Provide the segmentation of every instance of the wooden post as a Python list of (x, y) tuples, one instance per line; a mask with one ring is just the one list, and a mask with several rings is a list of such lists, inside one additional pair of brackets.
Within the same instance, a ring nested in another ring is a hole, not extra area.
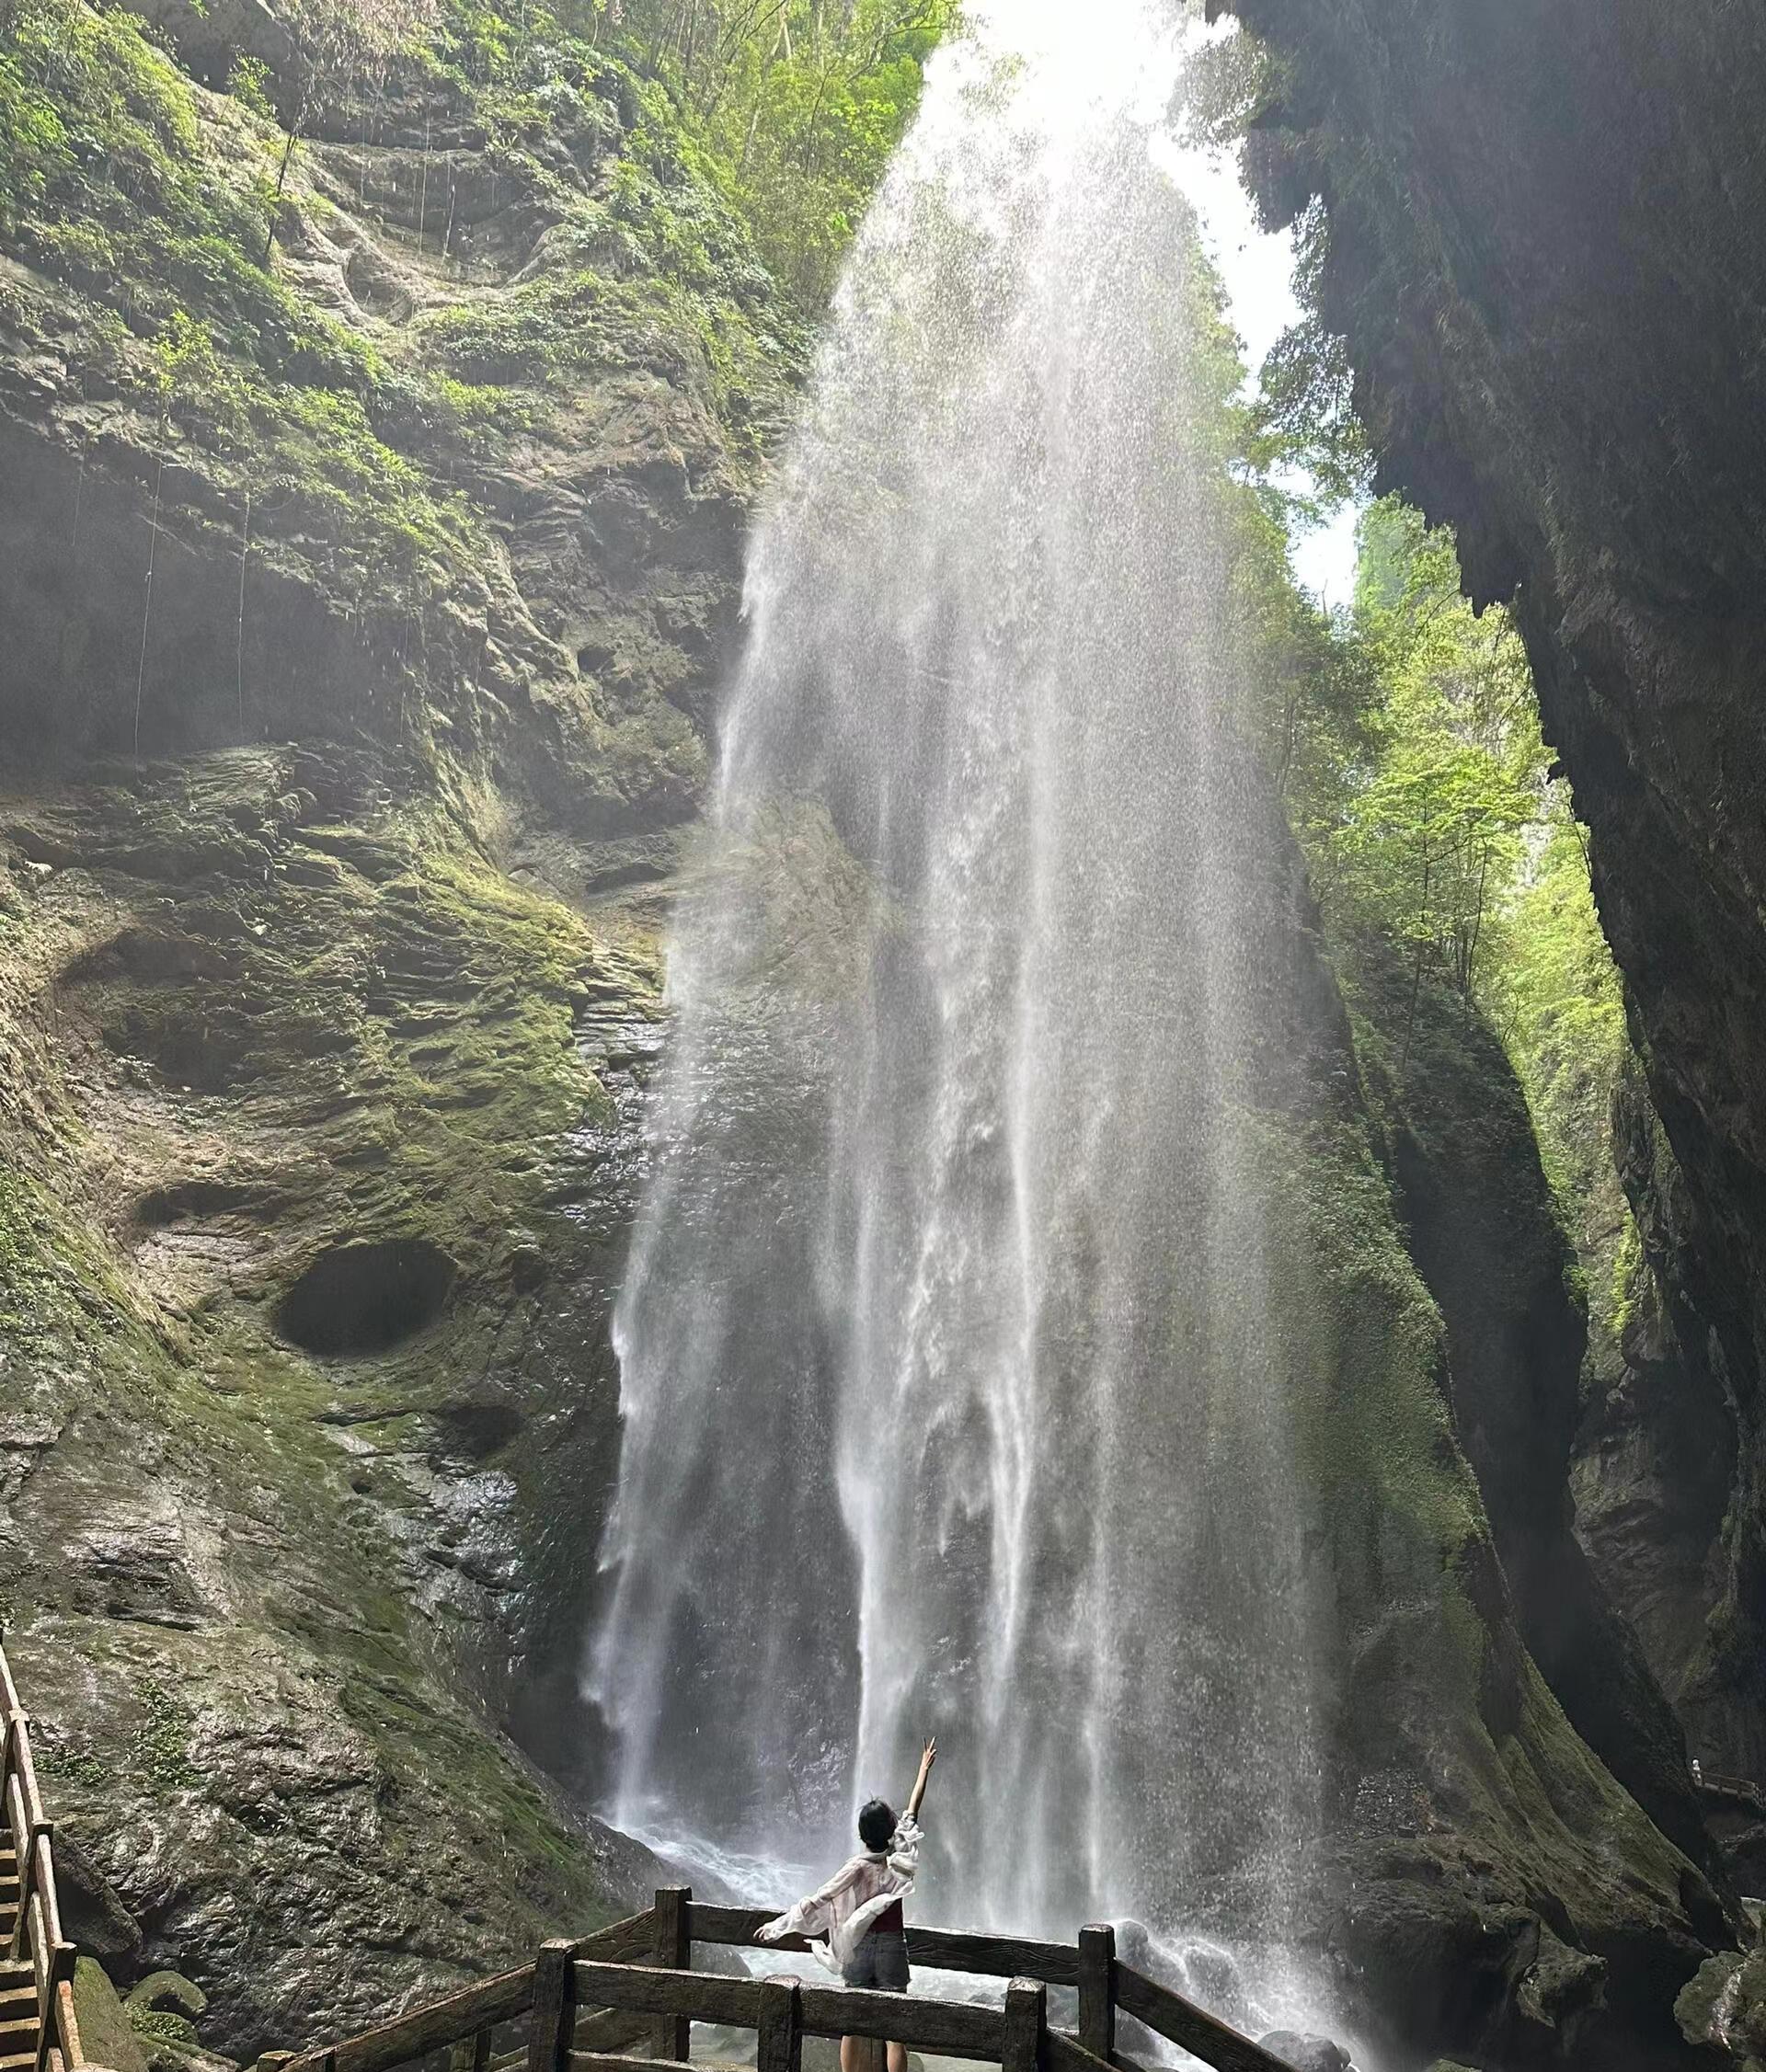
[(774, 1977), (762, 1981), (760, 2016), (758, 2025), (756, 2072), (801, 2072), (800, 2000), (797, 1982), (793, 1978)]
[(490, 2024), (485, 2024), (476, 2032), (472, 2040), (471, 2072), (487, 2072), (492, 2059), (494, 2030)]
[(1081, 1928), (1078, 1938), (1078, 2039), (1082, 2046), (1107, 2064), (1110, 2064), (1115, 2047), (1116, 1993), (1114, 1929), (1112, 1926), (1093, 1924)]
[(536, 1963), (529, 2041), (528, 2072), (568, 2072), (574, 2026), (574, 1994), (573, 1945), (566, 1940), (549, 1940), (541, 1945)]
[(35, 2072), (45, 2072), (51, 2050), (55, 2047), (58, 2032), (58, 1988), (63, 1985), (72, 1986), (76, 1967), (76, 1949), (72, 1943), (59, 1941), (46, 1952), (46, 1986), (42, 1995), (35, 2054)]
[[(692, 1898), (690, 1887), (659, 1888), (655, 1895), (655, 1920), (652, 1960), (657, 1967), (682, 1970), (692, 1969), (692, 1946), (687, 1910)], [(651, 2055), (655, 2059), (686, 2063), (690, 2056), (691, 2020), (685, 2017), (665, 2016), (656, 2018), (652, 2031)]]
[(1010, 1981), (1005, 1997), (1002, 2059), (1003, 2072), (1040, 2072), (1045, 2047), (1047, 1987), (1042, 1982), (1018, 1978)]

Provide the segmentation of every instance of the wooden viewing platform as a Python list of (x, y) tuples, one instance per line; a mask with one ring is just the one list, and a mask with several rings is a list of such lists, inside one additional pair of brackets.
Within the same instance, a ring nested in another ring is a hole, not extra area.
[[(444, 2055), (451, 2072), (652, 2072), (657, 2064), (689, 2061), (694, 2021), (754, 2032), (756, 2072), (800, 2072), (803, 2039), (854, 2036), (1023, 2072), (1146, 2072), (1117, 2042), (1118, 2014), (1127, 2015), (1220, 2072), (1290, 2072), (1282, 2061), (1209, 2012), (1118, 1959), (1111, 1927), (1084, 1927), (1073, 1944), (909, 1927), (910, 1960), (917, 1968), (1006, 1979), (1003, 2007), (857, 1989), (784, 1976), (750, 1977), (693, 1968), (695, 1945), (749, 1949), (768, 1911), (696, 1904), (686, 1888), (659, 1890), (651, 1908), (583, 1939), (544, 1942), (534, 1963), (415, 2009), (389, 2023), (298, 2056), (277, 2053), (260, 2061), (261, 2072), (385, 2072)], [(1051, 2024), (1047, 1999), (1050, 1986), (1075, 1994), (1077, 2020), (1072, 2032)], [(708, 2072), (745, 2072), (745, 2066), (695, 2059)], [(766, 1950), (805, 1952), (808, 1943), (795, 1938)]]
[[(768, 1911), (695, 1904), (688, 1888), (663, 1888), (645, 1911), (575, 1940), (546, 1940), (533, 1962), (414, 2009), (389, 2022), (312, 2051), (266, 2053), (258, 2072), (387, 2072), (432, 2061), (453, 2072), (645, 2072), (690, 2060), (694, 2022), (754, 2032), (756, 2072), (800, 2072), (803, 2039), (856, 2037), (1021, 2072), (1147, 2072), (1117, 2045), (1117, 2017), (1125, 2014), (1219, 2072), (1290, 2072), (1279, 2058), (1198, 2006), (1118, 1959), (1111, 1927), (1084, 1927), (1073, 1944), (922, 1928), (906, 1930), (911, 1962), (921, 1969), (1007, 1980), (1003, 2007), (866, 1990), (779, 1975), (756, 1977), (694, 1968), (695, 1947), (751, 1948)], [(76, 1951), (63, 1932), (55, 1878), (53, 1824), (46, 1817), (36, 1780), (28, 1722), (2, 1646), (0, 1653), (0, 2072), (97, 2072), (82, 2051), (73, 1995)], [(1071, 2032), (1049, 2022), (1049, 1988), (1073, 1994), (1077, 2026)], [(797, 1937), (765, 1949), (802, 1953), (809, 1944)], [(705, 2072), (748, 2072), (743, 2065), (699, 2062)]]

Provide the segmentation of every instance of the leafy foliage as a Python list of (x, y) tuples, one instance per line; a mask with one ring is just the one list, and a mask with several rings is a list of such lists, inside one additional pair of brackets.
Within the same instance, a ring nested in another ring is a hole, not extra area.
[[(681, 57), (683, 97), (731, 198), (741, 210), (771, 269), (807, 308), (825, 303), (855, 224), (918, 101), (924, 61), (955, 17), (954, 0), (687, 0), (666, 9)], [(717, 21), (716, 37), (693, 33), (702, 6)], [(711, 53), (694, 64), (695, 49)]]
[(1611, 1159), (1610, 1117), (1615, 1087), (1633, 1064), (1621, 982), (1593, 904), (1584, 833), (1570, 810), (1565, 786), (1551, 786), (1543, 823), (1509, 913), (1496, 1012), (1510, 1057), (1525, 1088), (1544, 1166), (1562, 1201), (1585, 1266), (1597, 1345), (1621, 1335), (1639, 1277), (1646, 1272), (1637, 1227), (1630, 1213)]
[(1469, 996), (1497, 950), (1496, 939), (1524, 863), (1523, 834), (1542, 810), (1545, 759), (1524, 650), (1506, 614), (1493, 611), (1477, 619), (1462, 598), (1451, 535), (1425, 533), (1419, 515), (1391, 500), (1371, 507), (1362, 521), (1354, 632), (1368, 652), (1380, 704), (1368, 720), (1372, 756), (1326, 846), (1327, 879), (1333, 897), (1355, 917), (1382, 927), (1414, 951), (1419, 971), (1430, 963)]
[(1462, 596), (1451, 534), (1428, 532), (1419, 514), (1392, 498), (1370, 507), (1361, 520), (1355, 606), (1328, 622), (1284, 579), (1279, 530), (1243, 568), (1261, 662), (1256, 673), (1259, 741), (1309, 859), (1329, 926), (1355, 967), (1372, 968), (1395, 947), (1404, 956), (1410, 999), (1405, 1025), (1391, 1033), (1397, 1062), (1408, 1055), (1421, 989), (1457, 995), (1493, 1024), (1527, 1094), (1541, 1152), (1587, 1271), (1592, 1320), (1603, 1341), (1620, 1329), (1640, 1253), (1611, 1161), (1608, 1120), (1613, 1089), (1630, 1057), (1621, 986), (1594, 905), (1585, 841), (1565, 782), (1549, 774), (1530, 670), (1513, 624), (1495, 607), (1477, 617)]
[(1530, 842), (1547, 804), (1546, 762), (1524, 649), (1504, 612), (1475, 614), (1462, 596), (1451, 534), (1426, 532), (1420, 514), (1390, 499), (1371, 506), (1360, 521), (1358, 585), (1353, 611), (1327, 619), (1298, 593), (1270, 547), (1251, 567), (1249, 605), (1260, 655), (1258, 734), (1328, 914), (1341, 933), (1376, 933), (1405, 947), (1416, 971), (1469, 997), (1498, 990), (1512, 901), (1529, 869)]
[(1344, 339), (1328, 331), (1313, 310), (1323, 251), (1323, 206), (1315, 202), (1295, 225), (1296, 292), (1307, 315), (1278, 338), (1264, 360), (1251, 422), (1267, 461), (1302, 471), (1313, 485), (1319, 501), (1328, 506), (1367, 496), (1371, 479), (1371, 458), (1353, 399), (1352, 373)]
[[(279, 16), (292, 49), (285, 140), (275, 177), (274, 199), (280, 201), (295, 146), (315, 105), (361, 89), (367, 81), (383, 74), (392, 58), (437, 24), (437, 0), (283, 0)], [(258, 72), (239, 81), (248, 100), (255, 89), (267, 92), (267, 74)], [(264, 261), (269, 260), (273, 226), (266, 232)]]
[(741, 220), (768, 274), (808, 316), (825, 304), (848, 244), (889, 157), (917, 106), (925, 60), (957, 20), (958, 0), (561, 0), (487, 6), (479, 0), (446, 0), (436, 47), (465, 79), (491, 87), (510, 114), (536, 112), (558, 74), (593, 72), (597, 59), (615, 59), (639, 81), (640, 131), (711, 184)]

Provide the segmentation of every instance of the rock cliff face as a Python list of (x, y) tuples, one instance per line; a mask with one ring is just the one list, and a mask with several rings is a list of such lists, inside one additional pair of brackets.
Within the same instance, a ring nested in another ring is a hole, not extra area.
[[(1578, 1528), (1606, 1582), (1623, 1608), (1686, 1727), (1691, 1749), (1711, 1768), (1713, 1752), (1726, 1746), (1737, 1705), (1736, 1692), (1715, 1674), (1705, 1639), (1705, 1621), (1724, 1593), (1724, 1526), (1737, 1466), (1735, 1413), (1724, 1386), (1722, 1349), (1697, 1309), (1685, 1185), (1635, 1068), (1614, 1091), (1612, 1137), (1617, 1166), (1633, 1206), (1640, 1253), (1626, 1272), (1628, 1292), (1617, 1343), (1592, 1363), (1573, 1471)], [(1743, 1891), (1758, 1891), (1758, 1862), (1737, 1865)]]
[[(617, 1429), (606, 1311), (638, 1180), (644, 1072), (658, 1043), (658, 926), (705, 770), (704, 716), (736, 608), (742, 516), (797, 349), (788, 322), (647, 86), (578, 45), (510, 93), (478, 79), (470, 48), (325, 114), (274, 216), (276, 280), (235, 261), (271, 227), (255, 179), (271, 126), (201, 84), (240, 45), (276, 60), (274, 17), (254, 6), (156, 10), (181, 63), (117, 15), (60, 0), (24, 72), (86, 148), (57, 155), (43, 126), (9, 131), (0, 225), (0, 1593), (70, 1844), (80, 1933), (123, 1975), (172, 1963), (210, 1991), (204, 2040), (243, 2055), (486, 1969), (557, 1924), (590, 1925), (653, 1877), (648, 1856), (581, 1815), (600, 1759), (574, 1679)], [(1351, 1035), (1287, 833), (1261, 781), (1247, 779), (1246, 834), (1270, 909), (1270, 1185), (1300, 1233), (1282, 1351), (1302, 1391), (1336, 1668), (1328, 1689), (1328, 1826), (1312, 1877), (1321, 1952), (1413, 2055), (1445, 2046), (1608, 2066), (1672, 2062), (1667, 2007), (1725, 1925), (1668, 1723), (1613, 1630), (1596, 1656), (1554, 1656), (1557, 1594), (1600, 1608), (1566, 1530), (1563, 1480), (1579, 1325), (1514, 1086), (1484, 1037), (1439, 1027), (1440, 1071), (1473, 1074), (1474, 1106), (1395, 1071), (1371, 976)], [(1462, 1272), (1468, 1232), (1495, 1265), (1486, 1288)], [(1530, 1220), (1507, 1229), (1490, 1204), (1520, 1187)], [(1663, 1260), (1704, 1256), (1674, 1219)]]
[[(1333, 1940), (1339, 1954), (1356, 1951), (1400, 2064), (1444, 2051), (1505, 2066), (1556, 2056), (1591, 2065), (1683, 2063), (1669, 2010), (1693, 1940), (1727, 1941), (1726, 1874), (1693, 1793), (1680, 1728), (1630, 1629), (1609, 1599), (1572, 1531), (1567, 1477), (1586, 1321), (1521, 1093), (1493, 1034), (1458, 994), (1412, 986), (1389, 947), (1362, 941), (1335, 945), (1353, 1022), (1357, 1070), (1372, 1150), (1388, 1183), (1405, 1267), (1421, 1283), (1439, 1337), (1436, 1377), (1455, 1440), (1477, 1474), (1482, 1529), (1448, 1562), (1489, 1633), (1474, 1713), (1509, 1781), (1485, 1797), (1473, 1781), (1498, 1775), (1463, 1746), (1437, 1743), (1424, 1774), (1439, 1780), (1420, 1791), (1369, 1755), (1395, 1718), (1420, 1723), (1439, 1706), (1446, 1664), (1418, 1677), (1393, 1636), (1367, 1655), (1343, 1651), (1367, 1679), (1354, 1805), (1338, 1837), (1338, 1889), (1352, 1895)], [(1616, 1779), (1684, 1853), (1672, 1856), (1679, 1926), (1600, 1899), (1600, 1879), (1553, 1840), (1556, 1821), (1522, 1813), (1510, 1794), (1516, 1764), (1537, 1764), (1548, 1801), (1562, 1810), (1575, 1803), (1566, 1763), (1588, 1763)], [(1361, 1619), (1388, 1594), (1378, 1577), (1352, 1595)], [(1352, 1393), (1373, 1395), (1371, 1372), (1349, 1357)], [(1530, 1897), (1518, 1912), (1503, 1886), (1518, 1871)], [(1538, 1680), (1549, 1714), (1525, 1695), (1516, 1677)], [(1389, 1433), (1375, 1451), (1405, 1457)], [(1377, 1341), (1397, 1334), (1368, 1317)]]
[[(1349, 967), (1351, 987), (1376, 1018), (1360, 1047), (1381, 1109), (1409, 1250), (1443, 1317), (1457, 1431), (1475, 1472), (1527, 1647), (1581, 1736), (1681, 1849), (1722, 1883), (1727, 1882), (1695, 1793), (1682, 1731), (1635, 1633), (1594, 1572), (1577, 1533), (1570, 1464), (1581, 1414), (1580, 1385), (1588, 1336), (1586, 1306), (1573, 1288), (1576, 1264), (1542, 1170), (1524, 1098), (1492, 1030), (1455, 995), (1420, 989), (1399, 1050), (1380, 1036), (1399, 1022), (1407, 978), (1391, 954), (1365, 944)], [(1673, 1543), (1665, 1533), (1658, 1544), (1670, 1562)]]
[[(1288, 218), (1322, 196), (1325, 213), (1319, 305), (1327, 326), (1344, 336), (1383, 480), (1455, 528), (1474, 595), (1513, 599), (1539, 684), (1544, 719), (1590, 828), (1600, 912), (1634, 1001), (1651, 1098), (1683, 1179), (1669, 1307), (1697, 1322), (1691, 1353), (1722, 1393), (1695, 1411), (1720, 1449), (1736, 1429), (1726, 1529), (1711, 1551), (1718, 1589), (1680, 1680), (1701, 1695), (1691, 1719), (1707, 1761), (1756, 1777), (1766, 1765), (1766, 1498), (1762, 1498), (1760, 1359), (1766, 1312), (1766, 1049), (1760, 1034), (1763, 973), (1760, 701), (1754, 696), (1762, 579), (1759, 492), (1766, 425), (1757, 383), (1766, 269), (1756, 231), (1763, 198), (1753, 113), (1766, 72), (1766, 30), (1754, 16), (1586, 0), (1562, 5), (1381, 0), (1351, 11), (1308, 0), (1244, 0), (1242, 17), (1279, 54), (1279, 76), (1253, 142), (1254, 173), (1271, 215)], [(1637, 1443), (1657, 1453), (1674, 1441), (1646, 1419)]]
[[(648, 1854), (582, 1816), (554, 1780), (595, 1774), (572, 1688), (617, 1426), (605, 1308), (636, 1181), (641, 1076), (657, 1042), (659, 905), (705, 765), (698, 713), (737, 603), (742, 516), (784, 349), (745, 246), (618, 65), (583, 63), (511, 109), (460, 69), (399, 72), (371, 102), (330, 110), (276, 214), (277, 281), (244, 269), (269, 125), (201, 86), (121, 16), (70, 6), (9, 26), (51, 119), (8, 129), (0, 204), (0, 1594), (75, 1866), (76, 1927), (123, 1974), (171, 1963), (211, 1990), (204, 2040), (238, 2055), (383, 2013), (407, 1992), (483, 1973), (563, 1923), (591, 1925), (655, 1881)], [(177, 10), (201, 67), (210, 17)]]

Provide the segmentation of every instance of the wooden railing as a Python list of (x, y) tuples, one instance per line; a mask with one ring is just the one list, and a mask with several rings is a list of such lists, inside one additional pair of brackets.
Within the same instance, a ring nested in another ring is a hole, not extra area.
[(1695, 1773), (1695, 1783), (1700, 1795), (1714, 1803), (1738, 1806), (1741, 1810), (1766, 1814), (1766, 1791), (1753, 1780), (1701, 1770)]
[[(579, 1939), (545, 1942), (535, 1962), (421, 2006), (389, 2022), (306, 2054), (266, 2053), (261, 2072), (385, 2072), (448, 2054), (452, 2072), (619, 2072), (687, 2061), (694, 2020), (755, 2031), (758, 2072), (799, 2072), (802, 2038), (854, 2036), (1026, 2072), (1144, 2072), (1116, 2043), (1118, 2013), (1125, 2014), (1221, 2072), (1288, 2072), (1269, 2052), (1188, 2000), (1118, 1960), (1109, 1926), (1083, 1928), (1074, 1944), (917, 1928), (908, 1929), (910, 1961), (923, 1969), (1007, 1979), (1003, 2007), (897, 1995), (774, 1976), (759, 1978), (694, 1970), (694, 1945), (751, 1948), (766, 1911), (695, 1904), (686, 1888), (663, 1889), (648, 1910)], [(75, 1948), (63, 1932), (55, 1876), (53, 1824), (46, 1817), (36, 1780), (28, 1720), (0, 1645), (0, 1796), (17, 1868), (17, 1912), (7, 1959), (33, 1986), (37, 2027), (33, 2072), (94, 2072), (82, 2049), (73, 1998)], [(1072, 2034), (1049, 2023), (1049, 1987), (1075, 1992), (1078, 2027)], [(797, 1938), (770, 1948), (803, 1952), (808, 1945)]]
[(36, 2072), (81, 2072), (87, 2063), (81, 2047), (73, 1996), (75, 1948), (63, 1933), (55, 1873), (53, 1824), (46, 1816), (36, 1779), (28, 1718), (21, 1705), (4, 1647), (0, 1645), (0, 1731), (4, 1735), (4, 1752), (0, 1758), (0, 1792), (17, 1872), (17, 1910), (6, 1962), (29, 1967), (37, 2008)]
[[(750, 1948), (766, 1912), (696, 1904), (683, 1887), (658, 1891), (653, 1908), (584, 1939), (545, 1942), (534, 1964), (512, 1971), (349, 2040), (292, 2058), (277, 2053), (262, 2072), (387, 2072), (447, 2050), (461, 2071), (487, 2072), (625, 2072), (687, 2061), (694, 2020), (755, 2032), (758, 2072), (799, 2072), (802, 2038), (855, 2036), (1001, 2066), (1003, 2072), (1144, 2072), (1117, 2043), (1118, 2014), (1128, 2016), (1220, 2072), (1289, 2072), (1269, 2052), (1192, 2002), (1119, 1961), (1111, 1927), (1083, 1928), (1074, 1944), (910, 1927), (910, 1962), (923, 1969), (1007, 1979), (1003, 2007), (863, 1990), (785, 1977), (756, 1978), (694, 1969), (694, 1945)], [(1049, 2022), (1049, 1987), (1077, 1993), (1077, 2029), (1071, 2033)], [(769, 1948), (802, 1952), (808, 1944), (796, 1939)], [(518, 2039), (498, 2030), (519, 2022)]]
[[(536, 1963), (503, 1973), (343, 2041), (302, 2055), (270, 2052), (258, 2061), (262, 2072), (390, 2072), (391, 2067), (414, 2065), (440, 2052), (469, 2054), (472, 2072), (513, 2061), (512, 2037), (498, 2051), (499, 2032), (525, 2025), (534, 2005)], [(649, 1909), (565, 1945), (576, 1956), (635, 1962), (653, 1955), (655, 1910)], [(590, 2040), (614, 2049), (636, 2039), (647, 2025), (616, 2019), (590, 2032)], [(525, 2058), (524, 2035), (519, 2055)]]

